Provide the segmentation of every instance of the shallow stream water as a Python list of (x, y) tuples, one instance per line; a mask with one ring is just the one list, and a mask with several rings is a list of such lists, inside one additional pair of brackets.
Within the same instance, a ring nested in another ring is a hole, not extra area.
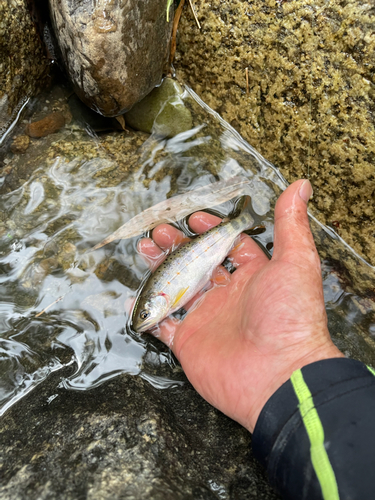
[[(79, 118), (79, 113), (59, 132), (43, 139), (33, 140), (26, 155), (12, 154), (8, 142), (3, 146), (2, 157), (7, 174), (1, 179), (0, 220), (0, 398), (1, 413), (53, 372), (71, 364), (75, 366), (75, 374), (60, 383), (69, 390), (88, 390), (123, 372), (143, 377), (156, 387), (163, 389), (184, 383), (180, 367), (168, 349), (149, 335), (140, 336), (131, 331), (126, 305), (136, 293), (147, 270), (146, 264), (136, 251), (138, 237), (114, 242), (94, 252), (92, 247), (138, 213), (171, 196), (238, 175), (249, 178), (253, 214), (256, 222), (264, 224), (266, 231), (254, 238), (272, 256), (274, 203), (287, 184), (277, 170), (240, 137), (237, 132), (201, 102), (190, 89), (185, 89), (184, 100), (193, 117), (193, 129), (168, 139), (153, 134), (113, 131), (97, 135), (93, 126)], [(322, 261), (325, 297), (330, 331), (336, 343), (345, 353), (375, 366), (374, 269), (356, 255), (331, 230), (323, 228), (312, 216), (311, 222)], [(56, 87), (32, 104), (27, 114), (37, 120), (54, 105), (67, 106), (69, 91)], [(232, 202), (219, 205), (217, 212), (223, 215), (231, 214), (235, 208)], [(163, 366), (173, 367), (174, 378), (164, 375)], [(21, 121), (16, 127), (20, 135), (24, 126)], [(188, 232), (185, 219), (178, 225)]]

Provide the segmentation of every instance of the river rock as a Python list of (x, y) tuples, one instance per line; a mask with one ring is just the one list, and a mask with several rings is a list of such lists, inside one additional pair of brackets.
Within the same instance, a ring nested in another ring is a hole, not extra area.
[[(151, 500), (198, 500), (239, 499), (274, 500), (278, 498), (265, 479), (264, 472), (252, 455), (250, 434), (243, 428), (213, 408), (200, 397), (185, 379), (183, 387), (160, 390), (154, 388), (142, 378), (122, 375), (91, 391), (68, 391), (58, 386), (62, 375), (55, 373), (48, 379), (15, 405), (3, 416), (0, 431), (0, 496), (4, 499), (35, 499), (48, 498), (70, 500), (86, 498), (92, 500), (108, 499)], [(69, 375), (69, 367), (63, 375)]]
[(373, 2), (366, 0), (307, 0), (247, 2), (234, 0), (229, 3), (219, 0), (196, 0), (195, 5), (202, 29), (198, 29), (190, 10), (186, 5), (180, 23), (175, 65), (178, 76), (192, 87), (208, 105), (223, 116), (247, 140), (269, 160), (275, 164), (289, 182), (302, 177), (309, 177), (314, 189), (314, 196), (309, 205), (319, 209), (319, 220), (330, 225), (360, 254), (375, 265), (375, 180), (374, 169), (375, 147), (374, 99), (375, 95), (375, 14)]
[(172, 25), (173, 6), (170, 10), (167, 22), (167, 0), (130, 0), (126, 2), (119, 2), (112, 0), (49, 0), (51, 15), (56, 35), (66, 69), (77, 94), (89, 107), (106, 116), (116, 116), (128, 110), (160, 83), (169, 56), (169, 43)]
[(28, 9), (26, 0), (0, 0), (0, 122), (0, 139), (14, 119), (17, 113), (28, 98), (36, 94), (45, 82), (49, 64), (44, 54), (42, 43)]
[(62, 128), (65, 124), (65, 115), (61, 112), (53, 112), (46, 116), (40, 120), (26, 124), (25, 131), (27, 135), (33, 138), (40, 138), (55, 133)]
[(154, 132), (164, 136), (171, 137), (188, 130), (192, 128), (192, 118), (191, 113), (185, 106), (182, 98), (183, 90), (178, 82), (170, 78), (165, 78), (162, 84), (156, 88), (141, 101), (134, 106), (125, 116), (126, 123), (135, 129), (149, 133)]

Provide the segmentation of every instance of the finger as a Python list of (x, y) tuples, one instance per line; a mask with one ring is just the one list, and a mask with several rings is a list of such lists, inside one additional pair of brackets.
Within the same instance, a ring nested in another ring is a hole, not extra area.
[(268, 262), (268, 258), (262, 250), (252, 238), (246, 234), (242, 233), (240, 237), (238, 242), (231, 251), (228, 256), (228, 259), (236, 268), (249, 262), (253, 260), (258, 259), (264, 264)]
[(172, 347), (175, 334), (182, 321), (172, 316), (167, 318), (160, 323), (158, 325), (148, 332), (160, 340), (169, 347)]
[(276, 204), (275, 211), (274, 246), (273, 260), (282, 260), (299, 265), (307, 269), (311, 269), (311, 266), (320, 265), (318, 256), (309, 224), (307, 212), (307, 204), (312, 192), (312, 188), (309, 180), (299, 180), (290, 185), (281, 195)]
[(216, 226), (222, 222), (221, 218), (211, 214), (204, 212), (196, 212), (190, 216), (188, 222), (189, 226), (193, 232), (200, 234)]
[(137, 249), (139, 253), (140, 253), (153, 272), (156, 269), (166, 257), (166, 255), (156, 243), (152, 239), (148, 238), (143, 238), (138, 242)]
[(214, 286), (216, 285), (225, 286), (230, 283), (231, 279), (231, 274), (222, 266), (218, 266), (215, 270), (210, 280), (210, 281)]
[[(187, 303), (182, 307), (187, 311), (191, 310), (198, 303), (201, 298), (207, 291), (216, 286), (228, 285), (231, 279), (231, 274), (222, 266), (218, 266), (215, 270), (210, 281)], [(183, 320), (180, 320), (172, 316), (170, 316), (164, 320), (148, 332), (153, 335), (172, 348), (174, 336), (178, 327), (180, 326)]]
[(155, 228), (152, 233), (152, 237), (156, 244), (163, 250), (173, 250), (185, 242), (189, 241), (189, 238), (186, 237), (183, 232), (170, 225), (166, 224), (161, 224)]
[(132, 311), (137, 297), (133, 296), (125, 299), (124, 305), (124, 309), (126, 313), (130, 314)]

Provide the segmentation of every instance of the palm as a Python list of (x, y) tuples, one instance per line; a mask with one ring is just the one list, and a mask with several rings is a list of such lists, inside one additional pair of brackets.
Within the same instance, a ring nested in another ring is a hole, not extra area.
[[(310, 304), (321, 299), (313, 291), (316, 287), (309, 287), (307, 295), (301, 293), (299, 286), (297, 295), (290, 283), (302, 281), (302, 270), (296, 266), (281, 262), (257, 263), (253, 261), (236, 270), (229, 286), (215, 288), (202, 297), (197, 306), (176, 329), (174, 337), (173, 348), (192, 384), (205, 399), (228, 415), (244, 424), (243, 417), (252, 411), (248, 402), (255, 398), (263, 382), (265, 369), (269, 378), (281, 378), (290, 362), (291, 355), (300, 359), (307, 355), (310, 348), (302, 341), (308, 339), (314, 331), (320, 332), (318, 338), (314, 337), (314, 348), (328, 339), (328, 333), (325, 323), (325, 313), (324, 306), (311, 310)], [(307, 316), (300, 311), (310, 309), (311, 313)], [(290, 374), (284, 375), (285, 382)]]

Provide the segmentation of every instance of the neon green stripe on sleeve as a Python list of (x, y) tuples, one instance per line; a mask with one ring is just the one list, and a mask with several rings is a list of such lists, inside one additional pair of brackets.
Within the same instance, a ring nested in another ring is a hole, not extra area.
[(371, 367), (367, 365), (366, 365), (368, 369), (372, 374), (373, 375), (375, 376), (375, 370)]
[(324, 500), (339, 500), (339, 496), (337, 484), (334, 472), (324, 445), (324, 432), (322, 424), (317, 411), (315, 407), (311, 393), (304, 379), (300, 369), (294, 372), (290, 379), (299, 403), (299, 410), (310, 441), (310, 448), (311, 460), (321, 488)]

